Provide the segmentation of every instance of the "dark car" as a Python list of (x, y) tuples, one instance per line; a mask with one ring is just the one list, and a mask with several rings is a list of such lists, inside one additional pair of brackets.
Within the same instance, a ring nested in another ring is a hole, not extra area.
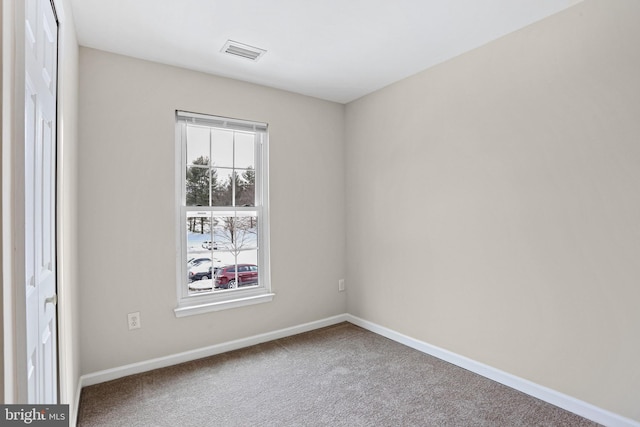
[(258, 266), (251, 264), (240, 264), (236, 265), (229, 265), (218, 269), (215, 273), (215, 288), (232, 289), (241, 286), (245, 286), (258, 283)]
[(212, 277), (212, 267), (210, 264), (207, 269), (196, 271), (189, 271), (189, 281), (194, 281), (213, 278)]

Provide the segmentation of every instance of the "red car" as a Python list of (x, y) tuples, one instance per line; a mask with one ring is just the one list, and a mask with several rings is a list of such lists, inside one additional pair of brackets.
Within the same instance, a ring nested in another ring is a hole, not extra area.
[(215, 288), (230, 289), (236, 288), (239, 286), (245, 286), (258, 283), (258, 266), (251, 264), (240, 264), (236, 265), (229, 265), (218, 269), (215, 275)]

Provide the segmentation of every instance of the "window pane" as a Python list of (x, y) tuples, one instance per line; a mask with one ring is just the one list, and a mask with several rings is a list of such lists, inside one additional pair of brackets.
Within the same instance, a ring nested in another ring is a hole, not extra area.
[(258, 261), (257, 263), (258, 251), (256, 250), (250, 250), (246, 251), (243, 251), (238, 254), (238, 264), (249, 264), (252, 271), (257, 271), (257, 267)]
[(207, 167), (191, 166), (186, 169), (185, 191), (186, 189), (186, 206), (209, 206), (210, 180), (210, 171)]
[(257, 224), (257, 216), (255, 212), (214, 212), (215, 232), (215, 237), (220, 246), (219, 250), (233, 253), (234, 256), (243, 251), (258, 248), (257, 233), (258, 229)]
[[(232, 251), (235, 243), (235, 236), (234, 232), (235, 226), (235, 216), (221, 216), (225, 214), (216, 212), (215, 214), (217, 220), (216, 235), (225, 251)], [(235, 260), (229, 263), (234, 264)]]
[(209, 128), (199, 126), (187, 125), (187, 141), (186, 148), (187, 154), (186, 159), (188, 165), (194, 164), (207, 165), (209, 164), (208, 160), (210, 155), (209, 144)]
[(235, 132), (235, 167), (243, 169), (254, 168), (255, 162), (254, 142), (255, 138), (254, 134), (239, 132)]
[(206, 212), (188, 212), (186, 225), (187, 229), (186, 237), (187, 241), (186, 266), (187, 282), (190, 283), (189, 288), (189, 292), (200, 292), (212, 290), (212, 280), (214, 259), (212, 255), (212, 218), (210, 213)]
[(258, 239), (257, 241), (258, 229), (257, 216), (255, 212), (237, 212), (235, 219), (235, 225), (234, 229), (235, 233), (235, 246), (236, 250), (241, 251), (258, 248)]
[(257, 262), (258, 256), (257, 250), (252, 250), (248, 251), (243, 251), (239, 253), (237, 257), (239, 265), (245, 264), (239, 269), (244, 270), (238, 273), (241, 277), (239, 282), (241, 286), (254, 286), (259, 284), (259, 279)]
[(214, 281), (216, 290), (229, 289), (234, 289), (239, 287), (252, 286), (257, 286), (259, 283), (259, 278), (257, 262), (258, 257), (257, 250), (251, 250), (249, 251), (243, 251), (235, 255), (236, 262), (217, 269)]
[(233, 169), (223, 168), (217, 168), (212, 171), (215, 180), (211, 190), (212, 192), (212, 206), (232, 206), (233, 184)]
[(187, 212), (186, 224), (187, 230), (187, 258), (189, 259), (191, 255), (197, 255), (205, 253), (211, 255), (211, 245), (213, 228), (212, 225), (212, 216), (210, 212)]
[(233, 136), (234, 132), (225, 130), (213, 129), (212, 132), (212, 164), (217, 167), (227, 167), (231, 168), (234, 166), (233, 155)]
[(226, 265), (234, 264), (235, 262), (233, 257), (227, 257), (223, 255), (229, 251), (229, 246), (231, 242), (229, 231), (231, 227), (231, 221), (229, 218), (233, 218), (234, 212), (232, 211), (214, 211), (212, 215), (214, 226), (214, 238), (217, 243), (217, 255)]
[(255, 206), (255, 171), (251, 168), (246, 170), (236, 170), (236, 201), (235, 206)]

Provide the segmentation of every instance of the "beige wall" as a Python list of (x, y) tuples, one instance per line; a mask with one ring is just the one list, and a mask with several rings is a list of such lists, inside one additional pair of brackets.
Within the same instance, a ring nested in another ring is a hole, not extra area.
[[(79, 185), (78, 212), (79, 234), (79, 274), (82, 327), (82, 373), (89, 373), (250, 336), (332, 316), (346, 312), (346, 294), (337, 292), (337, 281), (345, 275), (344, 156), (343, 131), (344, 106), (290, 93), (85, 48), (80, 49)], [(277, 296), (269, 303), (176, 319), (173, 310), (176, 305), (176, 250), (174, 194), (174, 114), (176, 109), (266, 122), (270, 125), (271, 241), (272, 286)], [(140, 310), (142, 329), (131, 331), (127, 330), (127, 313)]]
[(633, 0), (587, 1), (562, 13), (363, 98), (346, 106), (347, 281), (349, 313), (640, 421), (640, 362), (640, 137), (640, 26), (640, 2)]

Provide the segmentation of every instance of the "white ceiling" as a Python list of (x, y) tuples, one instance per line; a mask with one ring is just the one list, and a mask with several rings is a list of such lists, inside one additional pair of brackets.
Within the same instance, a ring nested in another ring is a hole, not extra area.
[[(583, 0), (71, 0), (79, 43), (84, 46), (273, 87), (342, 103), (346, 103), (560, 11)], [(228, 39), (266, 49), (267, 53), (256, 63), (219, 52)]]

